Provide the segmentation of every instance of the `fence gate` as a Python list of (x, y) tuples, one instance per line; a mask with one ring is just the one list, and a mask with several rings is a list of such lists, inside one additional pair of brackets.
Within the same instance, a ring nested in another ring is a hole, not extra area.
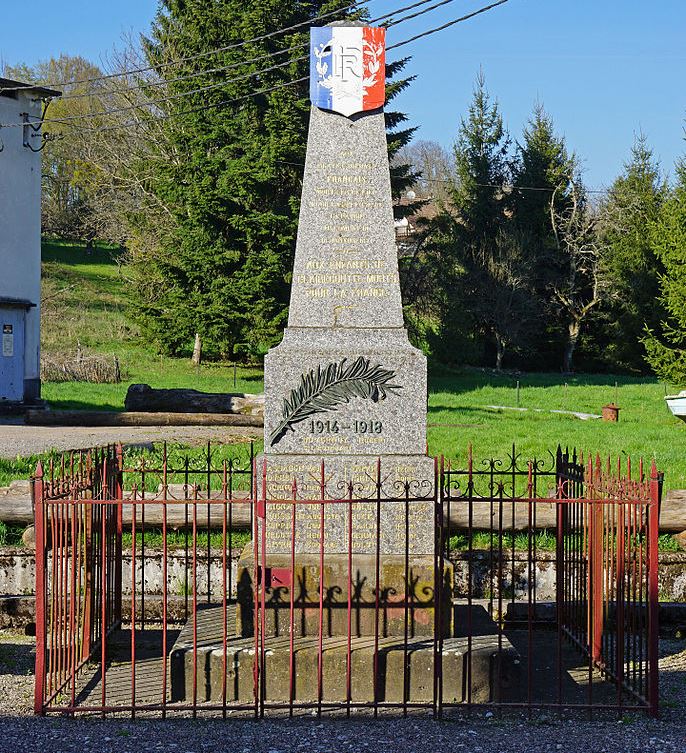
[(522, 461), (514, 449), (506, 460), (475, 461), (470, 450), (463, 463), (436, 461), (433, 481), (388, 483), (380, 459), (366, 482), (330, 490), (324, 463), (317, 483), (270, 490), (266, 470), (252, 451), (242, 459), (228, 456), (226, 448), (208, 446), (203, 457), (170, 456), (165, 445), (159, 456), (125, 457), (119, 446), (66, 455), (47, 469), (38, 466), (34, 482), (36, 521), (36, 713), (162, 714), (294, 713), (457, 714), (474, 709), (616, 712), (639, 709), (658, 714), (657, 541), (661, 477), (653, 464), (648, 478), (640, 467), (612, 465), (559, 450), (547, 461)]

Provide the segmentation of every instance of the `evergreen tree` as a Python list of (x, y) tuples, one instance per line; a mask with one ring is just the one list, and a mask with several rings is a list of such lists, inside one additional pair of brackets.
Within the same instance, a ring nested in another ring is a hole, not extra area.
[[(399, 153), (410, 143), (417, 128), (405, 126), (409, 117), (402, 112), (386, 109), (384, 113), (386, 127), (392, 191), (393, 199), (397, 201), (406, 190), (416, 181), (418, 176), (411, 163), (406, 160), (398, 159)], [(386, 103), (390, 102), (411, 84), (415, 77), (411, 76), (393, 80), (405, 67), (411, 58), (407, 57), (386, 64)], [(421, 202), (414, 204), (405, 204), (401, 210), (405, 213), (411, 213), (415, 211), (421, 206)], [(399, 208), (394, 204), (394, 212), (399, 215)]]
[(686, 384), (686, 159), (682, 159), (677, 166), (677, 184), (661, 206), (657, 219), (650, 227), (651, 248), (663, 265), (664, 271), (660, 278), (662, 288), (661, 301), (667, 313), (666, 319), (655, 332), (649, 330), (645, 342), (648, 362), (661, 379), (677, 384)]
[[(196, 332), (202, 337), (204, 353), (212, 357), (258, 356), (276, 341), (285, 325), (309, 113), (306, 83), (283, 85), (308, 75), (308, 60), (299, 60), (310, 35), (307, 26), (292, 33), (279, 35), (209, 55), (204, 53), (307, 21), (323, 13), (349, 6), (345, 0), (306, 3), (257, 0), (247, 3), (236, 0), (163, 0), (144, 51), (166, 82), (166, 96), (187, 95), (160, 105), (168, 117), (163, 123), (169, 155), (147, 159), (141, 167), (150, 189), (170, 211), (172, 221), (158, 232), (156, 253), (133, 251), (133, 264), (138, 287), (139, 310), (146, 334), (166, 352), (177, 353), (190, 349)], [(296, 48), (294, 52), (246, 64), (245, 60)], [(263, 70), (259, 75), (234, 82), (230, 80), (248, 72)], [(263, 69), (289, 60), (293, 61), (271, 72)], [(155, 229), (143, 227), (142, 233), (148, 237)], [(229, 72), (214, 70), (233, 65)], [(164, 68), (170, 61), (186, 61)], [(255, 96), (255, 90), (273, 89)]]
[(606, 206), (607, 218), (605, 236), (607, 252), (602, 259), (611, 293), (598, 321), (598, 334), (605, 359), (614, 368), (641, 370), (645, 368), (644, 351), (641, 341), (644, 328), (656, 329), (665, 313), (659, 301), (662, 266), (651, 244), (649, 229), (657, 220), (665, 193), (665, 184), (645, 137), (642, 133), (636, 139), (631, 152), (631, 160), (625, 165), (623, 174), (616, 179), (610, 191)]
[(523, 133), (523, 142), (518, 144), (513, 183), (514, 221), (521, 236), (527, 239), (527, 256), (530, 262), (531, 276), (530, 284), (537, 313), (535, 325), (537, 342), (536, 353), (539, 366), (548, 367), (559, 362), (566, 331), (564, 324), (556, 315), (557, 307), (554, 291), (557, 279), (564, 273), (565, 264), (559, 253), (552, 221), (551, 202), (554, 214), (560, 214), (569, 203), (571, 187), (570, 177), (575, 173), (575, 158), (569, 155), (563, 138), (556, 135), (552, 119), (540, 104), (536, 104), (531, 118)]
[[(204, 353), (211, 357), (258, 357), (279, 339), (286, 319), (310, 107), (307, 81), (292, 86), (289, 82), (308, 76), (309, 61), (301, 59), (309, 38), (308, 27), (164, 68), (169, 61), (184, 59), (309, 20), (339, 8), (338, 18), (364, 18), (343, 0), (310, 3), (257, 0), (245, 4), (235, 0), (164, 0), (144, 49), (149, 60), (166, 80), (165, 96), (188, 95), (161, 105), (169, 117), (162, 123), (167, 154), (150, 156), (141, 162), (141, 173), (149, 176), (149, 188), (172, 217), (153, 229), (144, 217), (138, 234), (144, 241), (133, 246), (132, 264), (139, 295), (139, 314), (147, 336), (169, 353), (189, 351), (196, 333), (201, 335)], [(387, 112), (390, 152), (408, 142), (414, 129), (403, 127), (403, 113)], [(408, 167), (400, 165), (392, 177), (396, 193), (414, 179)], [(290, 60), (288, 65), (233, 83), (230, 79)], [(412, 81), (407, 77), (388, 86), (389, 100)], [(243, 61), (284, 50), (292, 52), (247, 65)], [(387, 65), (387, 75), (401, 72), (406, 59)], [(214, 69), (237, 65), (228, 73)], [(184, 75), (201, 73), (188, 80), (177, 80)], [(254, 91), (274, 88), (255, 97)]]
[(549, 258), (553, 247), (550, 207), (551, 197), (555, 192), (556, 209), (560, 209), (567, 202), (570, 188), (570, 177), (574, 172), (574, 157), (569, 155), (563, 138), (555, 134), (553, 121), (541, 104), (536, 104), (531, 118), (523, 133), (523, 143), (517, 146), (518, 159), (515, 165), (513, 183), (515, 190), (514, 196), (517, 224), (521, 231), (528, 236), (534, 253), (542, 260)]
[(501, 229), (509, 203), (509, 197), (505, 189), (510, 177), (510, 162), (508, 156), (510, 139), (505, 129), (497, 101), (492, 100), (487, 90), (484, 73), (479, 72), (477, 79), (467, 119), (462, 119), (454, 149), (455, 165), (455, 180), (451, 193), (451, 199), (458, 218), (458, 232), (467, 245), (467, 254), (475, 253), (479, 245), (493, 240)]
[[(454, 148), (455, 174), (450, 193), (449, 222), (441, 216), (436, 225), (441, 228), (438, 237), (444, 246), (444, 255), (452, 264), (446, 263), (445, 281), (448, 305), (445, 310), (444, 327), (446, 335), (452, 338), (457, 334), (451, 331), (457, 322), (477, 328), (495, 350), (495, 368), (501, 368), (506, 350), (520, 350), (526, 346), (526, 337), (532, 312), (527, 280), (530, 275), (529, 262), (524, 251), (527, 241), (512, 224), (512, 196), (510, 188), (511, 165), (509, 155), (510, 140), (504, 126), (497, 102), (492, 100), (486, 88), (484, 76), (481, 72), (477, 78), (472, 101), (467, 118), (462, 120)], [(465, 322), (464, 308), (470, 313)]]

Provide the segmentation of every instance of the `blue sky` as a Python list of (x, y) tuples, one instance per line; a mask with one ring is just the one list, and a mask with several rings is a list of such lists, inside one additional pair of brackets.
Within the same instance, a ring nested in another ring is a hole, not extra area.
[[(417, 80), (397, 102), (420, 128), (418, 136), (451, 145), (461, 116), (467, 111), (476, 72), (483, 67), (490, 92), (498, 99), (512, 137), (518, 138), (536, 100), (541, 101), (584, 164), (586, 182), (592, 189), (609, 184), (627, 159), (635, 132), (643, 130), (665, 170), (672, 172), (675, 160), (686, 153), (683, 128), (686, 115), (686, 0), (510, 0), (507, 4), (481, 16), (403, 48), (414, 57), (406, 70), (417, 75)], [(0, 25), (0, 60), (10, 64), (29, 63), (64, 52), (81, 55), (99, 63), (126, 33), (146, 32), (157, 7), (156, 0), (32, 0), (30, 18), (23, 3), (4, 3)], [(484, 5), (488, 0), (456, 0), (441, 8), (389, 30), (389, 45)], [(368, 4), (372, 17), (409, 4), (411, 0), (372, 0)]]

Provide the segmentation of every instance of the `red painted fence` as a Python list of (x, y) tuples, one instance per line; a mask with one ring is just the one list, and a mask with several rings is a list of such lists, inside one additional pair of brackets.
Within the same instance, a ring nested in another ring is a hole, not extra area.
[[(120, 446), (69, 454), (35, 472), (34, 489), (36, 528), (36, 713), (222, 714), (245, 712), (259, 717), (273, 711), (350, 714), (363, 708), (377, 714), (427, 709), (437, 716), (475, 709), (616, 712), (637, 708), (658, 715), (657, 539), (661, 478), (653, 464), (647, 477), (642, 467), (613, 465), (559, 451), (546, 462), (521, 460), (514, 449), (507, 460), (475, 461), (470, 450), (462, 465), (437, 459), (435, 477), (423, 485), (407, 480), (387, 489), (380, 461), (365, 484), (352, 484), (332, 494), (323, 462), (318, 493), (299, 491), (296, 479), (289, 495), (269, 495), (265, 467), (251, 452), (242, 462), (209, 445), (204, 458), (159, 456), (125, 456)], [(412, 516), (428, 510), (432, 551), (420, 550)], [(391, 518), (402, 546), (387, 552), (384, 527)], [(363, 549), (353, 534), (360, 514), (370, 532)], [(305, 552), (296, 532), (306, 518), (310, 529)], [(279, 523), (279, 548), (269, 535)]]

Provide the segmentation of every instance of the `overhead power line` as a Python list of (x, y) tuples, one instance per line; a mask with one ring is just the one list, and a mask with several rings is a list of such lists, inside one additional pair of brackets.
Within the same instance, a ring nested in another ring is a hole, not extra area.
[[(479, 187), (484, 187), (519, 191), (553, 192), (559, 189), (547, 186), (519, 186), (512, 184), (499, 184), (475, 183), (473, 184)], [(426, 178), (422, 177), (418, 179), (417, 183), (425, 182), (430, 183), (454, 184), (453, 180), (445, 178)], [(603, 194), (607, 193), (607, 189), (594, 189), (584, 188), (585, 193)]]
[[(368, 4), (372, 0), (359, 0), (359, 1), (339, 9), (325, 13), (302, 22), (245, 40), (204, 52), (179, 58), (173, 61), (152, 66), (131, 69), (126, 71), (72, 81), (66, 81), (43, 84), (43, 86), (50, 88), (103, 81), (134, 74), (163, 69), (187, 61), (204, 58), (217, 53), (239, 48), (249, 44), (272, 38), (301, 28), (305, 26), (310, 26), (317, 21), (325, 19), (357, 8), (362, 5)], [(32, 88), (36, 85), (29, 85), (22, 87), (9, 87), (14, 90), (20, 90), (24, 88)]]
[[(308, 59), (309, 55), (304, 55), (266, 68), (240, 75), (236, 77), (222, 80), (218, 82), (186, 91), (140, 103), (102, 110), (94, 112), (67, 115), (57, 118), (46, 118), (41, 122), (56, 124), (67, 124), (71, 122), (97, 118), (136, 110), (145, 107), (153, 107), (167, 102), (174, 101), (193, 95), (215, 90), (228, 84), (242, 81), (268, 73)], [(397, 25), (456, 0), (441, 0), (427, 8), (396, 20), (389, 25)], [(399, 9), (395, 13), (414, 8), (426, 4), (430, 0), (422, 0), (409, 6)], [(129, 90), (143, 87), (135, 87)], [(508, 0), (500, 0), (504, 2)]]
[(305, 44), (257, 56), (238, 62), (192, 73), (168, 79), (162, 79), (150, 81), (107, 91), (100, 91), (92, 89), (84, 92), (62, 95), (60, 101), (95, 97), (110, 94), (120, 95), (126, 93), (170, 84), (223, 72), (247, 65), (252, 63), (259, 62), (303, 49), (309, 45)]
[[(299, 45), (246, 59), (222, 66), (198, 71), (173, 78), (154, 81), (148, 81), (117, 89), (110, 92), (103, 92), (93, 88), (88, 91), (64, 94), (60, 97), (60, 101), (88, 98), (104, 94), (119, 94), (166, 85), (231, 70), (246, 65), (262, 61), (307, 48), (308, 42)], [(428, 8), (402, 18), (385, 22), (382, 26), (389, 28), (457, 0), (441, 0), (441, 2), (435, 3)], [(397, 9), (369, 20), (368, 24), (373, 24), (385, 19), (391, 18), (398, 14), (427, 4), (432, 0), (421, 0)], [(131, 75), (153, 69), (152, 67), (147, 69), (141, 68), (132, 69), (111, 75), (120, 76)], [(0, 91), (17, 91), (25, 87), (0, 87)], [(95, 78), (90, 80), (95, 83), (107, 80), (108, 76), (101, 79)], [(225, 48), (218, 48), (206, 54), (216, 54)], [(68, 82), (72, 85), (82, 83), (88, 80)], [(49, 86), (63, 86), (68, 84), (62, 83)], [(292, 62), (299, 61), (305, 58), (298, 58)], [(260, 71), (249, 74), (258, 75)], [(178, 62), (190, 59), (182, 58)]]
[(395, 49), (443, 30), (461, 22), (468, 20), (476, 16), (486, 12), (496, 7), (506, 3), (510, 0), (498, 0), (473, 12), (448, 22), (440, 26), (416, 35), (408, 39), (391, 46), (387, 48), (388, 50)]
[[(526, 191), (541, 191), (554, 192), (556, 188), (537, 186), (517, 186), (510, 184), (501, 185), (497, 184), (475, 183), (474, 185), (481, 187), (499, 188), (504, 189)], [(422, 177), (416, 182), (424, 182), (439, 183), (454, 184), (453, 180), (445, 178), (426, 178)], [(275, 160), (276, 163), (305, 168), (305, 163), (282, 160)], [(586, 193), (606, 193), (608, 189), (591, 189), (583, 188)]]
[[(398, 24), (417, 17), (436, 9), (437, 8), (454, 2), (456, 0), (440, 0), (427, 8), (408, 15), (399, 20), (391, 21), (385, 24), (386, 28), (390, 28)], [(402, 12), (424, 4), (424, 2), (420, 2), (412, 5), (395, 12)], [(386, 14), (389, 16), (394, 14)], [(426, 0), (427, 3), (430, 0)]]
[[(184, 114), (205, 110), (237, 103), (262, 94), (267, 94), (280, 89), (307, 81), (309, 76), (304, 77), (256, 90), (241, 96), (213, 103), (209, 103), (168, 114), (156, 116), (156, 120), (164, 120)], [(480, 14), (505, 3), (510, 0), (498, 0), (498, 1), (433, 29), (428, 30), (420, 34), (387, 47), (387, 51), (403, 46), (417, 39), (431, 35), (454, 25), (468, 20)], [(68, 119), (45, 119), (45, 123), (61, 123), (72, 124), (71, 120), (91, 120), (105, 115), (137, 110), (147, 106), (151, 106), (167, 100), (161, 99), (125, 108), (120, 108), (99, 113), (88, 113), (78, 116), (72, 116)], [(101, 132), (121, 129), (130, 127), (137, 124), (132, 122), (100, 127), (95, 129), (81, 129)], [(0, 128), (5, 127), (22, 127), (23, 123), (15, 123), (11, 124), (0, 124)], [(196, 92), (181, 93), (186, 96)], [(285, 64), (281, 64), (272, 68), (281, 67)], [(202, 88), (198, 91), (204, 91), (208, 89)], [(175, 95), (171, 98), (175, 98), (182, 95)], [(258, 71), (251, 75), (259, 75)], [(216, 88), (215, 84), (209, 88)], [(225, 80), (222, 84), (229, 83)]]
[(62, 124), (77, 120), (95, 119), (95, 118), (137, 110), (184, 98), (195, 94), (204, 93), (224, 86), (228, 84), (238, 82), (276, 70), (307, 59), (307, 55), (287, 61), (250, 73), (198, 88), (138, 104), (92, 112), (51, 119), (47, 118), (41, 122), (56, 124)]

